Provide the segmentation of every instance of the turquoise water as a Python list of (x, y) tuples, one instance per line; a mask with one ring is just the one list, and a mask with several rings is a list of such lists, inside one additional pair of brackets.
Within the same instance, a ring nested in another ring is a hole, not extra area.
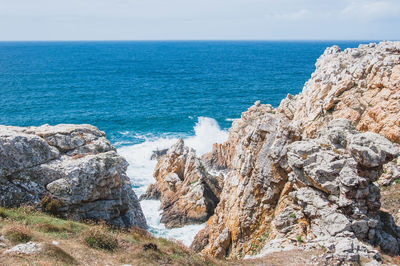
[[(22, 126), (65, 123), (85, 123), (92, 124), (105, 131), (108, 137), (130, 164), (127, 173), (138, 196), (144, 193), (148, 185), (154, 182), (152, 175), (156, 162), (149, 159), (153, 150), (170, 147), (179, 137), (184, 137), (186, 144), (196, 149), (199, 155), (209, 151), (214, 142), (222, 143), (227, 137), (227, 130), (236, 118), (257, 100), (277, 106), (288, 93), (298, 94), (313, 71), (315, 62), (327, 46), (337, 44), (342, 48), (359, 46), (359, 41), (347, 42), (202, 42), (191, 42), (0, 42), (0, 124)], [(159, 201), (141, 201), (142, 207), (148, 222), (150, 232), (158, 236), (177, 239), (189, 244), (202, 225), (194, 225), (168, 231), (160, 221)]]

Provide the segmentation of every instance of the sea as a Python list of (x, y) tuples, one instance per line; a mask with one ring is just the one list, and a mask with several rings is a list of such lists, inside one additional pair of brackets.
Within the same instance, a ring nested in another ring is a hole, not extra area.
[[(44, 124), (56, 125), (60, 123), (93, 124), (106, 133), (108, 138), (129, 163), (127, 173), (138, 196), (143, 194), (149, 184), (154, 183), (153, 172), (156, 162), (150, 158), (154, 150), (168, 148), (182, 137), (187, 145), (196, 149), (198, 156), (210, 151), (213, 143), (222, 143), (227, 139), (229, 126), (257, 100), (277, 107), (286, 94), (298, 94), (315, 69), (315, 62), (327, 46), (338, 45), (343, 49), (372, 41), (110, 41), (100, 42), (0, 42), (0, 124), (19, 126), (38, 126)], [(160, 202), (156, 200), (142, 200), (141, 204), (151, 233), (156, 236), (178, 240), (189, 246), (195, 235), (205, 224), (189, 225), (182, 228), (168, 229), (160, 222)]]

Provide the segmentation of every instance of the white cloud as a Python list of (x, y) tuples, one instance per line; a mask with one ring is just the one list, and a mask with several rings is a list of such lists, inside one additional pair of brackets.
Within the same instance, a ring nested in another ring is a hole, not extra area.
[(395, 16), (400, 16), (400, 1), (397, 0), (393, 1), (381, 1), (355, 0), (357, 1), (352, 1), (342, 9), (341, 13), (345, 18), (350, 19), (358, 19), (364, 21), (375, 21), (381, 19), (386, 19), (391, 18)]

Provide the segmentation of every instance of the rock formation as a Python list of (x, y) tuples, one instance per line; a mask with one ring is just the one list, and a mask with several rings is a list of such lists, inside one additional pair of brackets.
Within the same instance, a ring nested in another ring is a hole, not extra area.
[(217, 204), (218, 204), (221, 191), (222, 179), (211, 175), (207, 173), (200, 159), (196, 157), (195, 151), (185, 146), (183, 140), (179, 139), (177, 143), (170, 148), (165, 155), (161, 157), (155, 169), (154, 176), (156, 183), (149, 186), (146, 193), (140, 199), (159, 199), (161, 202), (161, 207), (163, 211), (161, 221), (168, 227), (180, 227), (186, 224), (203, 223), (212, 215)]
[(392, 167), (391, 173), (396, 173), (398, 150), (396, 143), (400, 143), (400, 42), (384, 42), (379, 44), (362, 45), (358, 48), (348, 49), (342, 52), (335, 46), (327, 49), (316, 63), (316, 69), (300, 94), (296, 96), (288, 95), (276, 109), (258, 102), (242, 115), (241, 119), (234, 121), (226, 143), (215, 145), (212, 152), (203, 156), (208, 168), (223, 169), (227, 172), (219, 203), (204, 229), (195, 238), (192, 247), (198, 251), (215, 256), (241, 257), (246, 254), (255, 254), (261, 250), (265, 253), (269, 249), (284, 248), (290, 245), (304, 248), (323, 247), (332, 253), (332, 259), (357, 261), (362, 256), (379, 259), (379, 255), (370, 245), (378, 246), (386, 253), (399, 254), (399, 232), (390, 215), (380, 211), (379, 189), (374, 183), (384, 172), (388, 173), (386, 179), (391, 179), (393, 175), (385, 168)]
[(131, 187), (130, 182), (125, 172), (128, 164), (116, 151), (106, 138), (104, 133), (89, 125), (68, 125), (63, 124), (55, 126), (24, 127), (0, 126), (0, 206), (13, 207), (27, 204), (39, 206), (55, 214), (77, 220), (93, 219), (106, 221), (117, 226), (128, 227), (134, 225), (145, 228), (146, 222), (137, 198)]

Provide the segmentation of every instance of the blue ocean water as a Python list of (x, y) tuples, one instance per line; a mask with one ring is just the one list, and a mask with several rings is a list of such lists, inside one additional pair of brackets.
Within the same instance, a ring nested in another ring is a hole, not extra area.
[[(238, 117), (257, 100), (277, 106), (288, 93), (298, 94), (313, 71), (316, 59), (321, 55), (326, 47), (336, 44), (343, 48), (359, 46), (360, 41), (343, 42), (339, 41), (319, 42), (249, 42), (241, 41), (207, 42), (203, 41), (183, 42), (0, 42), (0, 124), (20, 126), (66, 123), (85, 123), (92, 124), (105, 131), (108, 137), (130, 164), (128, 173), (135, 191), (139, 195), (143, 194), (149, 184), (154, 182), (152, 175), (156, 162), (150, 160), (152, 151), (159, 148), (166, 148), (173, 144), (178, 137), (184, 137), (186, 144), (196, 149), (199, 154), (206, 152), (214, 142), (223, 142), (227, 137), (227, 131), (233, 119)], [(149, 231), (159, 236), (175, 238), (189, 244), (196, 233), (204, 225), (193, 225), (178, 229), (168, 230), (160, 222), (159, 201), (141, 201), (149, 226)]]
[(192, 134), (194, 124), (199, 116), (215, 118), (222, 128), (228, 128), (231, 123), (227, 118), (236, 118), (256, 100), (276, 106), (287, 93), (297, 94), (314, 69), (315, 61), (327, 46), (337, 44), (343, 48), (359, 46), (360, 41), (344, 42), (335, 41), (323, 42), (236, 42), (231, 41), (211, 42), (196, 41), (198, 42), (0, 42), (0, 124), (24, 126), (33, 125), (67, 123), (87, 123), (95, 125), (105, 132), (114, 144), (121, 145), (144, 141), (141, 135), (150, 134), (157, 136), (163, 134)]

